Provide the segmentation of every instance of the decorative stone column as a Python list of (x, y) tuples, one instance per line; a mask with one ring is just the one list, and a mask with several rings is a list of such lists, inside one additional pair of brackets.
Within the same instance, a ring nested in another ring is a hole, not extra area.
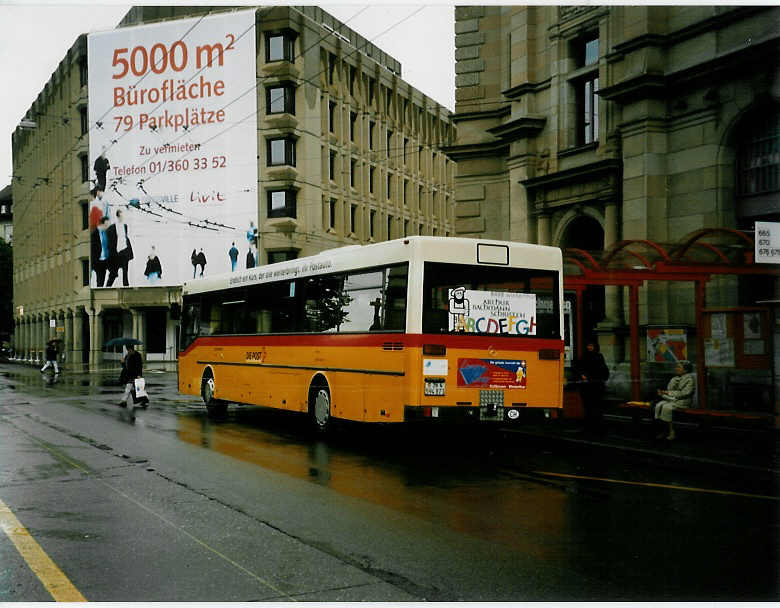
[(91, 371), (98, 370), (102, 362), (103, 326), (103, 320), (101, 315), (102, 309), (97, 307), (89, 311), (90, 325), (90, 345), (89, 368)]
[(538, 243), (540, 245), (545, 245), (549, 246), (551, 243), (551, 225), (550, 216), (547, 214), (540, 214), (537, 219)]
[(74, 368), (80, 371), (83, 370), (83, 341), (82, 337), (83, 333), (83, 318), (82, 307), (78, 307), (73, 311), (72, 322), (72, 334), (73, 338), (72, 343), (72, 354), (71, 358)]
[[(622, 297), (624, 288), (617, 286), (605, 286), (605, 318), (598, 326), (596, 330), (599, 338), (599, 345), (607, 360), (614, 363), (623, 362), (625, 355), (625, 345), (622, 338), (616, 331), (625, 326)], [(618, 210), (615, 201), (605, 204), (604, 213), (604, 246), (606, 251), (619, 241)]]

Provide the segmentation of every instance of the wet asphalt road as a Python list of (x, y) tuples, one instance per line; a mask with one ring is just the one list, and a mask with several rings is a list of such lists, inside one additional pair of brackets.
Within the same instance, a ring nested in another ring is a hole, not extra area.
[[(253, 408), (231, 408), (226, 419), (211, 421), (197, 398), (176, 394), (175, 374), (146, 371), (153, 402), (147, 410), (126, 411), (114, 405), (121, 393), (113, 372), (95, 375), (62, 373), (56, 382), (25, 366), (0, 364), (0, 514), (4, 505), (74, 589), (89, 601), (322, 601), (777, 600), (778, 588), (778, 507), (776, 478), (757, 474), (674, 470), (618, 456), (560, 447), (510, 433), (424, 432), (346, 425), (326, 439), (310, 435), (301, 417)], [(40, 573), (40, 556), (17, 548), (7, 522), (0, 537), (0, 601), (51, 601), (51, 572)]]

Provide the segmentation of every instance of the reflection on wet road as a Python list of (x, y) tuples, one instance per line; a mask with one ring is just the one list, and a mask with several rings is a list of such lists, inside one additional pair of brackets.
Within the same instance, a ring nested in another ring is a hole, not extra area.
[(511, 533), (516, 523), (526, 532), (530, 529), (560, 526), (565, 493), (547, 484), (521, 479), (501, 469), (501, 463), (490, 457), (490, 435), (475, 439), (474, 433), (443, 434), (430, 432), (413, 436), (400, 429), (372, 429), (350, 425), (336, 437), (325, 439), (316, 438), (301, 430), (303, 420), (296, 420), (297, 429), (288, 421), (279, 421), (278, 414), (246, 409), (224, 423), (215, 423), (205, 418), (185, 415), (179, 416), (179, 438), (255, 465), (323, 485), (336, 492), (447, 525), (452, 529), (488, 540), (518, 546), (528, 536)]

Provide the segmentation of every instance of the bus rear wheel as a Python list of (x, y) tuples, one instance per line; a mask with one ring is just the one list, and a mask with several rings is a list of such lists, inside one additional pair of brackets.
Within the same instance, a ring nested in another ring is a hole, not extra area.
[(210, 416), (220, 416), (225, 414), (227, 409), (227, 402), (219, 400), (214, 398), (215, 390), (215, 382), (213, 376), (210, 374), (205, 374), (202, 380), (202, 387), (201, 392), (204, 403)]
[(325, 433), (330, 428), (331, 422), (331, 401), (329, 387), (324, 383), (315, 383), (310, 387), (309, 394), (309, 412), (312, 424), (315, 430), (321, 433)]

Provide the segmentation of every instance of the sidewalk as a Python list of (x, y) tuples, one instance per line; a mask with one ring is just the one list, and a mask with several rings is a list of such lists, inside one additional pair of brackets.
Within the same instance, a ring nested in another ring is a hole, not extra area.
[(673, 441), (654, 438), (658, 432), (647, 420), (636, 424), (630, 416), (617, 413), (606, 413), (599, 431), (583, 430), (582, 421), (574, 419), (561, 419), (532, 425), (503, 427), (506, 432), (557, 442), (572, 449), (585, 448), (592, 450), (620, 452), (641, 460), (651, 460), (671, 467), (728, 469), (734, 472), (743, 471), (761, 472), (780, 475), (780, 433), (774, 430), (761, 430), (718, 427), (703, 429), (691, 424), (676, 424), (677, 438)]

